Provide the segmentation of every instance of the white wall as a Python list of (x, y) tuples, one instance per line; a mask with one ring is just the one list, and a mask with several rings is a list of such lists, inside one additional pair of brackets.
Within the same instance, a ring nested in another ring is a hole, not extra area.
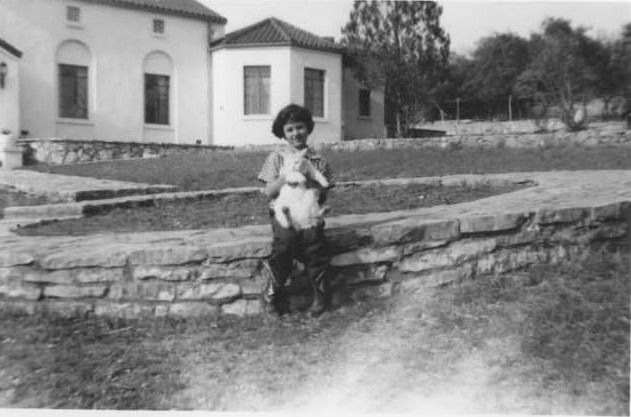
[[(309, 143), (334, 142), (341, 140), (341, 102), (342, 96), (341, 55), (298, 48), (274, 46), (266, 47), (221, 48), (212, 52), (213, 118), (213, 128), (212, 143), (218, 145), (239, 146), (249, 144), (257, 145), (278, 143), (278, 139), (271, 134), (271, 126), (278, 111), (289, 103), (304, 105), (304, 67), (325, 70), (325, 118), (315, 118), (315, 128), (309, 139)], [(243, 67), (249, 66), (269, 65), (271, 69), (271, 92), (270, 115), (244, 115), (244, 80)]]
[[(248, 144), (263, 144), (278, 143), (278, 139), (271, 133), (271, 126), (276, 113), (290, 101), (291, 56), (289, 47), (258, 47), (256, 48), (242, 48), (220, 49), (212, 52), (213, 118), (213, 128), (212, 143), (216, 145), (237, 146)], [(270, 79), (270, 115), (244, 115), (244, 66), (267, 66), (271, 66)]]
[(370, 100), (370, 117), (359, 116), (359, 90), (364, 86), (354, 78), (350, 69), (344, 69), (343, 78), (343, 101), (344, 105), (343, 118), (343, 139), (384, 138), (385, 138), (387, 133), (384, 121), (384, 96), (383, 89), (371, 89)]
[[(28, 130), (31, 137), (59, 137), (83, 139), (163, 141), (181, 143), (193, 143), (199, 138), (205, 143), (210, 134), (208, 97), (209, 69), (207, 63), (208, 25), (205, 21), (155, 13), (69, 0), (1, 0), (0, 5), (0, 37), (17, 46), (24, 52), (21, 68), (21, 129)], [(61, 119), (57, 117), (57, 81), (56, 52), (60, 44), (68, 39), (82, 42), (90, 51), (92, 62), (89, 85), (90, 107), (88, 121)], [(162, 51), (170, 57), (173, 63), (173, 72), (171, 80), (170, 126), (144, 126), (143, 63), (147, 55), (155, 51)], [(66, 5), (75, 5), (81, 8), (81, 24), (77, 26), (65, 22)], [(161, 37), (152, 33), (152, 21), (155, 17), (166, 21), (166, 35)], [(223, 33), (223, 25), (213, 25), (217, 37)]]
[[(20, 132), (19, 129), (19, 59), (12, 54), (0, 47), (0, 63), (3, 62), (7, 64), (7, 74), (5, 78), (5, 85), (4, 89), (0, 89), (0, 130), (9, 129), (15, 138), (19, 137)], [(17, 45), (13, 44), (12, 45), (17, 48)]]

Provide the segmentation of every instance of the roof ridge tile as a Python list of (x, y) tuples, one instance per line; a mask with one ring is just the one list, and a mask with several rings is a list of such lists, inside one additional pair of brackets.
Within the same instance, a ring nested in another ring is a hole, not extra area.
[(298, 47), (342, 53), (343, 47), (336, 43), (272, 16), (263, 20), (227, 34), (223, 37), (211, 43), (211, 47), (215, 48), (228, 47), (240, 47), (261, 45), (272, 46), (285, 46), (289, 45)]
[(281, 23), (285, 23), (274, 17), (270, 17), (269, 20), (274, 27), (275, 28), (279, 31), (284, 40), (290, 42), (292, 41), (292, 37), (284, 30)]

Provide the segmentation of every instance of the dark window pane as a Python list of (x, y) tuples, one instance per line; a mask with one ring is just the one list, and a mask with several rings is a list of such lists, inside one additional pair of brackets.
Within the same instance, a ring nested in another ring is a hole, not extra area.
[(244, 66), (244, 114), (269, 114), (270, 108), (270, 76), (271, 70), (270, 66)]
[(156, 124), (160, 124), (169, 125), (169, 97), (170, 77), (165, 75), (145, 74), (145, 123)]
[(68, 21), (77, 22), (81, 21), (80, 20), (80, 8), (75, 6), (67, 6), (66, 11), (66, 17)]
[(315, 117), (324, 117), (324, 71), (306, 68), (304, 75), (304, 87), (305, 107), (310, 110)]
[(165, 31), (165, 24), (164, 20), (158, 19), (154, 19), (153, 22), (153, 31), (154, 33), (163, 34)]
[(359, 92), (359, 115), (362, 116), (370, 116), (370, 90), (364, 89), (360, 89)]
[(88, 67), (60, 64), (58, 68), (59, 74), (59, 116), (66, 118), (73, 118), (88, 119)]

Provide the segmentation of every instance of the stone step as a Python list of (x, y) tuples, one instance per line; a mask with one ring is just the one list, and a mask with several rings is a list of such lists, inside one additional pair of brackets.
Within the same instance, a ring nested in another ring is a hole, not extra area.
[(134, 195), (112, 198), (65, 203), (31, 206), (15, 206), (4, 208), (4, 219), (13, 221), (17, 219), (29, 220), (29, 223), (39, 220), (70, 218), (76, 218), (81, 217), (87, 213), (106, 212), (118, 207), (128, 207), (138, 205), (146, 205), (152, 202), (165, 201), (183, 199), (201, 199), (213, 196), (242, 193), (249, 194), (260, 192), (260, 188), (254, 187), (243, 187), (241, 188), (232, 188), (221, 190), (210, 190), (186, 192), (172, 192), (156, 194), (140, 195)]
[[(12, 230), (20, 226), (24, 226), (46, 220), (51, 220), (48, 218), (39, 218), (34, 217), (30, 218), (22, 218), (4, 219), (0, 219), (0, 236), (12, 235)], [(72, 216), (68, 216), (56, 217), (57, 220), (62, 220), (76, 218), (79, 216)]]
[(4, 217), (5, 221), (16, 221), (21, 220), (28, 223), (32, 223), (36, 221), (51, 219), (73, 218), (82, 217), (83, 215), (83, 206), (79, 203), (59, 203), (61, 204), (56, 204), (32, 206), (20, 206), (8, 207), (4, 209)]
[(18, 170), (0, 170), (0, 186), (10, 187), (19, 191), (51, 197), (51, 199), (72, 202), (112, 198), (123, 196), (152, 194), (177, 191), (178, 187), (165, 184), (147, 184), (124, 181), (106, 180), (93, 178), (44, 173), (20, 169)]
[(102, 189), (96, 190), (76, 190), (71, 196), (72, 200), (78, 202), (82, 201), (107, 199), (127, 196), (142, 195), (150, 195), (177, 191), (178, 187), (169, 185), (154, 185), (138, 184), (136, 186), (125, 188)]

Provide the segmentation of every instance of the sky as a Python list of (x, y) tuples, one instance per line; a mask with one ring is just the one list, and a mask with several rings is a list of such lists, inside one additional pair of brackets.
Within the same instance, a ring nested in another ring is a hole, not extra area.
[[(589, 29), (588, 33), (593, 36), (618, 37), (623, 24), (631, 22), (631, 0), (608, 1), (502, 1), (449, 0), (440, 2), (443, 7), (441, 25), (451, 37), (451, 51), (463, 54), (471, 53), (479, 39), (497, 32), (512, 32), (527, 38), (531, 33), (539, 31), (541, 23), (546, 17), (560, 17), (568, 19), (576, 26), (584, 26)], [(352, 5), (352, 0), (197, 0), (227, 18), (226, 33), (230, 32), (272, 16), (279, 18), (320, 36), (332, 36), (339, 40), (341, 33), (341, 28), (348, 20)]]

